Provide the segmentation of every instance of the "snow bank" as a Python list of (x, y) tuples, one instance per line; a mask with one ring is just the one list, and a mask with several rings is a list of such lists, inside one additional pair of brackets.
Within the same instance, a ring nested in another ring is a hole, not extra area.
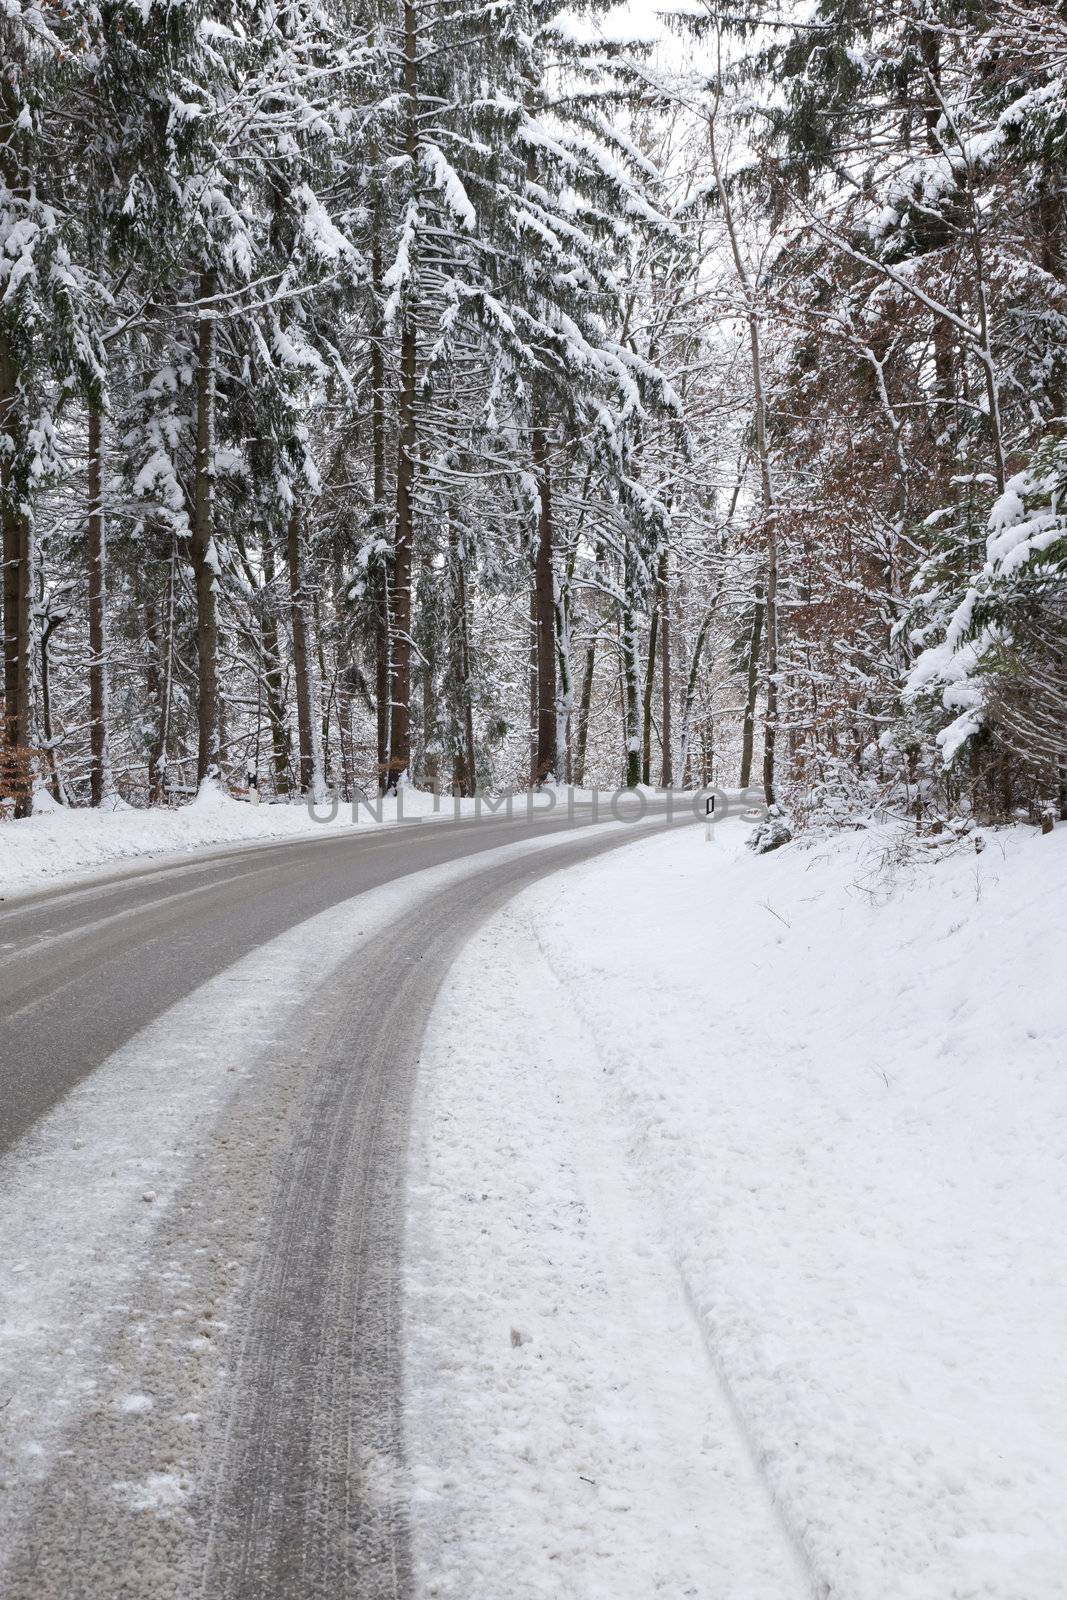
[[(414, 1161), (412, 1447), (426, 1497), (419, 1549), (421, 1591), (481, 1600), (569, 1593), (643, 1600), (653, 1592), (772, 1597), (815, 1593), (857, 1600), (1052, 1600), (1067, 1594), (1061, 1519), (1067, 1492), (1067, 1289), (1062, 1268), (1067, 1192), (1067, 1005), (1062, 978), (1067, 829), (1045, 838), (1020, 830), (924, 855), (890, 830), (754, 857), (743, 849), (743, 828), (728, 824), (708, 846), (695, 828), (642, 842), (532, 890), (496, 923), (446, 987), (429, 1042)], [(724, 1522), (751, 1529), (771, 1507), (805, 1577), (763, 1576), (722, 1543)], [(669, 1275), (701, 1335), (698, 1361), (684, 1326), (649, 1312)], [(678, 1501), (664, 1492), (661, 1440), (673, 1438)], [(529, 1001), (535, 980), (555, 998)]]
[[(113, 809), (63, 808), (38, 795), (39, 811), (29, 819), (0, 821), (0, 896), (46, 887), (52, 881), (136, 858), (191, 851), (214, 845), (317, 836), (328, 830), (352, 828), (352, 804), (341, 805), (332, 819), (329, 802), (316, 807), (313, 816), (306, 803), (253, 805), (232, 798), (216, 785), (205, 785), (191, 803), (177, 808), (136, 809), (120, 804)], [(408, 787), (401, 798), (404, 817), (430, 817), (434, 810), (434, 795)], [(365, 829), (376, 825), (377, 800), (359, 807), (358, 827)], [(398, 802), (392, 798), (381, 803), (383, 825), (396, 823)], [(453, 815), (454, 802), (449, 796), (441, 799), (442, 814)], [(472, 800), (458, 802), (464, 816), (473, 808)]]

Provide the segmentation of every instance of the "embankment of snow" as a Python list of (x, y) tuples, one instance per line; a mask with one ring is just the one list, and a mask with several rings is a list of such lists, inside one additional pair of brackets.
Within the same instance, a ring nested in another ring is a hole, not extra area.
[[(34, 891), (61, 880), (126, 861), (197, 850), (211, 846), (278, 839), (322, 836), (324, 832), (377, 826), (378, 801), (359, 807), (355, 825), (352, 804), (309, 806), (307, 802), (253, 805), (233, 798), (215, 785), (205, 785), (193, 801), (177, 808), (136, 809), (120, 804), (114, 809), (67, 808), (55, 806), (46, 797), (38, 796), (39, 809), (30, 819), (0, 821), (0, 896)], [(435, 814), (433, 794), (405, 787), (401, 802), (403, 816), (430, 818)], [(453, 816), (456, 803), (464, 816), (474, 806), (472, 801), (454, 802), (449, 796), (439, 801), (442, 812)], [(397, 800), (392, 798), (380, 802), (383, 825), (397, 821)]]
[[(656, 1442), (677, 1434), (682, 1484), (704, 1484), (705, 1543), (737, 1509), (729, 1430), (719, 1430), (727, 1471), (712, 1487), (679, 1412), (655, 1417), (642, 1437), (631, 1374), (647, 1372), (657, 1407), (674, 1405), (662, 1369), (676, 1367), (692, 1414), (727, 1411), (806, 1576), (789, 1588), (717, 1579), (708, 1592), (847, 1596), (855, 1600), (1057, 1600), (1067, 1594), (1061, 1512), (1067, 1497), (1067, 1285), (1062, 1268), (1067, 1192), (1067, 996), (1062, 975), (1067, 828), (1045, 837), (1021, 829), (925, 851), (891, 828), (753, 858), (733, 823), (707, 844), (694, 828), (642, 842), (532, 889), (487, 930), (479, 962), (460, 965), (445, 989), (429, 1041), (415, 1155), (411, 1302), (421, 1322), (412, 1374), (413, 1453), (429, 1492), (420, 1553), (423, 1592), (495, 1600), (492, 1558), (543, 1577), (514, 1592), (599, 1594), (597, 1571), (624, 1597), (671, 1591), (700, 1540), (674, 1526)], [(698, 1381), (685, 1335), (648, 1346), (649, 1251), (657, 1252), (695, 1318), (703, 1354)], [(555, 1556), (547, 1530), (587, 1479), (601, 1486), (583, 1521), (598, 1562), (574, 1538)], [(590, 1237), (609, 1240), (620, 1292), (601, 1296), (580, 1246)], [(533, 1011), (524, 999), (538, 961), (556, 1000)], [(625, 1153), (614, 1187), (600, 1180), (605, 1141)], [(614, 1203), (623, 1176), (645, 1203)], [(503, 1341), (510, 1321), (525, 1335), (515, 1353)], [(625, 1346), (632, 1380), (612, 1379)]]

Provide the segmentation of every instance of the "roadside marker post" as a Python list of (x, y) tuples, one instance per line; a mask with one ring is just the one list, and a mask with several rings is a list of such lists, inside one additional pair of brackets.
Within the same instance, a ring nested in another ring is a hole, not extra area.
[(705, 842), (712, 842), (712, 830), (715, 820), (714, 814), (716, 801), (714, 796), (706, 798), (705, 805)]

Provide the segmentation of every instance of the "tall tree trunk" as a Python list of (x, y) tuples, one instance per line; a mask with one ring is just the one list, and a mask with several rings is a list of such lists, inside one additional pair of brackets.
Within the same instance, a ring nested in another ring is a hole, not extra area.
[(156, 760), (157, 782), (155, 788), (155, 798), (161, 801), (166, 798), (168, 789), (171, 715), (173, 698), (178, 584), (177, 561), (177, 542), (172, 542), (165, 593), (166, 600), (165, 621), (165, 644), (162, 659), (162, 672), (160, 714)]
[[(683, 706), (679, 753), (679, 764), (681, 779), (684, 785), (688, 781), (690, 762), (690, 746), (693, 709), (699, 677), (699, 671), (707, 636), (717, 603), (717, 595), (702, 619), (694, 645), (686, 687), (685, 701)], [(748, 759), (750, 765), (752, 750), (752, 720), (748, 724)], [(667, 776), (665, 784), (671, 781)]]
[[(382, 304), (378, 291), (383, 281), (382, 241), (385, 233), (385, 211), (382, 180), (376, 175), (381, 153), (372, 128), (369, 152), (371, 174), (370, 188), (371, 275), (375, 292), (372, 298), (373, 331), (370, 341), (373, 479), (374, 502), (370, 518), (379, 553), (371, 575), (374, 614), (377, 787), (380, 794), (388, 791), (391, 778), (389, 756), (391, 732), (391, 647), (392, 635), (390, 561), (386, 553), (387, 508), (386, 429), (387, 404), (384, 350), (386, 334)], [(407, 140), (410, 158), (414, 161), (415, 107), (412, 99), (407, 111)], [(418, 86), (415, 58), (405, 64), (406, 83), (412, 97)], [(412, 55), (415, 18), (405, 12), (406, 49)], [(377, 42), (372, 30), (371, 43)]]
[(571, 747), (571, 730), (573, 707), (573, 681), (570, 634), (570, 595), (554, 580), (555, 604), (555, 631), (557, 654), (558, 681), (556, 703), (556, 739), (557, 757), (562, 762), (564, 781), (569, 784), (573, 781), (573, 771)]
[[(594, 632), (586, 648), (581, 692), (579, 701), (576, 746), (573, 780), (576, 785), (581, 786), (585, 778), (588, 748), (588, 735), (597, 650), (598, 632)], [(603, 554), (603, 544), (599, 539), (596, 545), (594, 559), (594, 573), (599, 575)]]
[(263, 591), (261, 597), (261, 637), (268, 720), (270, 728), (275, 791), (280, 796), (288, 796), (290, 789), (290, 750), (287, 724), (280, 633), (278, 622), (279, 600), (276, 579), (274, 537), (269, 521), (265, 518), (262, 529)]
[(775, 804), (775, 763), (778, 720), (778, 620), (777, 592), (778, 562), (777, 517), (773, 506), (763, 525), (767, 548), (766, 631), (767, 637), (767, 680), (765, 709), (763, 782), (766, 804)]
[(669, 662), (666, 655), (666, 648), (669, 644), (668, 622), (666, 614), (667, 594), (667, 546), (662, 543), (657, 554), (655, 589), (649, 629), (649, 638), (642, 707), (642, 783), (651, 786), (651, 757), (655, 676), (658, 648), (664, 651), (663, 680), (663, 707), (664, 725), (661, 731), (661, 782), (665, 785), (669, 784), (670, 760), (670, 691)]
[[(311, 641), (314, 646), (314, 657), (317, 664), (317, 676), (313, 671), (309, 687), (313, 710), (312, 724), (313, 742), (313, 792), (316, 797), (325, 792), (329, 767), (330, 730), (332, 694), (324, 698), (324, 687), (329, 676), (326, 658), (318, 589), (314, 588), (310, 596), (311, 618)], [(316, 696), (319, 715), (315, 716)]]
[[(766, 684), (764, 730), (763, 781), (766, 803), (771, 806), (775, 801), (775, 765), (778, 713), (778, 616), (777, 593), (778, 567), (778, 522), (771, 481), (766, 400), (763, 378), (760, 327), (759, 318), (753, 306), (749, 319), (750, 350), (755, 408), (757, 458), (760, 470), (762, 526), (766, 557), (766, 593), (763, 607), (766, 635)], [(749, 293), (731, 215), (728, 226), (738, 268)]]
[(16, 817), (29, 817), (33, 808), (33, 777), (29, 762), (32, 721), (32, 683), (34, 552), (33, 522), (29, 514), (24, 512), (18, 519), (18, 597), (16, 626), (19, 666), (16, 712), (17, 739), (21, 750), (26, 752), (27, 762), (23, 787), (15, 808)]
[(384, 557), (379, 563), (376, 579), (375, 620), (375, 693), (378, 787), (383, 793), (388, 787), (391, 722), (390, 711), (390, 642), (392, 631), (390, 596), (390, 568)]
[[(390, 647), (391, 635), (389, 563), (383, 555), (378, 558), (374, 576), (375, 646), (375, 694), (378, 789), (383, 792), (389, 784), (390, 714)], [(386, 425), (385, 372), (383, 351), (384, 329), (379, 325), (371, 342), (372, 434), (374, 502), (372, 523), (376, 536), (381, 537), (385, 527), (387, 484), (386, 461)], [(372, 274), (376, 286), (382, 279), (381, 228), (375, 227), (372, 248)]]
[[(439, 652), (437, 631), (431, 628), (424, 633), (416, 674), (421, 688), (421, 713), (419, 733), (415, 743), (413, 770), (417, 782), (424, 788), (436, 791), (442, 776), (442, 706), (444, 697), (439, 675)], [(416, 592), (416, 607), (425, 616), (427, 587), (432, 591), (433, 577), (424, 571), (422, 593)]]
[(641, 782), (648, 786), (651, 782), (651, 750), (653, 723), (652, 709), (655, 685), (655, 672), (657, 657), (659, 622), (658, 604), (654, 604), (650, 617), (648, 650), (642, 696), (641, 723)]
[(558, 769), (558, 747), (556, 604), (554, 561), (554, 531), (551, 481), (546, 431), (536, 416), (532, 432), (532, 458), (539, 494), (539, 509), (534, 572), (534, 607), (537, 687), (536, 712), (537, 743), (533, 777), (536, 785), (555, 775)]
[(528, 661), (528, 727), (527, 731), (529, 780), (532, 787), (536, 787), (538, 780), (538, 669), (537, 618), (537, 598), (536, 583), (531, 581), (529, 593), (529, 620), (527, 657)]
[(88, 421), (88, 612), (89, 646), (90, 805), (98, 808), (107, 796), (111, 786), (108, 753), (108, 707), (106, 657), (106, 529), (103, 502), (103, 416), (96, 404), (90, 406)]
[(390, 626), (390, 720), (387, 789), (395, 792), (411, 761), (411, 665), (412, 571), (414, 532), (414, 494), (416, 438), (416, 335), (412, 316), (407, 314), (401, 338), (400, 387), (398, 402), (399, 442), (396, 479), (396, 520)]
[(4, 746), (6, 753), (0, 772), (7, 792), (13, 798), (15, 816), (27, 816), (32, 810), (32, 775), (29, 767), (30, 659), (31, 527), (21, 500), (19, 461), (23, 454), (22, 419), (16, 362), (5, 342), (0, 338), (0, 498), (3, 572)]
[(2, 503), (3, 625), (4, 744), (13, 751), (19, 744), (17, 721), (19, 676), (18, 610), (19, 580), (20, 520), (15, 479), (18, 444), (17, 412), (18, 402), (16, 368), (4, 344), (0, 339), (0, 463)]
[(352, 701), (350, 667), (351, 644), (349, 620), (347, 615), (344, 574), (339, 553), (335, 553), (333, 594), (335, 623), (337, 631), (336, 670), (337, 715), (342, 791), (342, 799), (346, 802), (352, 798), (354, 781), (352, 731)]
[(375, 623), (375, 693), (378, 788), (383, 792), (388, 788), (391, 721), (390, 712), (390, 641), (392, 630), (390, 600), (390, 568), (384, 557), (379, 563), (376, 576)]
[(44, 737), (44, 749), (48, 770), (49, 787), (56, 804), (66, 804), (66, 796), (54, 746), (54, 737), (51, 713), (50, 678), (50, 656), (49, 649), (51, 636), (59, 625), (59, 619), (53, 617), (47, 620), (41, 630), (39, 645), (40, 651), (40, 686), (42, 729)]
[(146, 648), (146, 694), (155, 714), (155, 726), (147, 741), (147, 788), (149, 805), (157, 804), (162, 799), (164, 763), (163, 751), (164, 699), (164, 672), (159, 611), (154, 594), (150, 592), (144, 596), (143, 611)]
[(573, 782), (580, 787), (584, 782), (587, 758), (589, 722), (595, 669), (597, 638), (595, 634), (586, 647), (582, 686), (579, 703)]
[[(7, 771), (6, 789), (13, 795), (15, 816), (28, 816), (32, 811), (32, 773), (29, 766), (31, 657), (32, 531), (27, 508), (22, 499), (25, 489), (22, 472), (25, 455), (25, 418), (18, 360), (4, 335), (0, 332), (0, 512), (3, 571), (4, 743), (6, 759), (0, 755), (0, 781)], [(0, 141), (0, 189), (25, 200), (29, 187), (12, 137)], [(0, 70), (0, 111), (8, 128), (13, 129), (19, 109), (14, 76)]]
[[(1064, 248), (1064, 199), (1059, 175), (1054, 162), (1050, 161), (1042, 165), (1037, 212), (1040, 235), (1040, 262), (1043, 270), (1062, 285), (1067, 279), (1067, 265)], [(1064, 415), (1067, 402), (1064, 392), (1062, 363), (1050, 363), (1044, 383), (1052, 429), (1056, 436), (1062, 436), (1066, 419)]]
[[(398, 435), (393, 573), (390, 613), (389, 668), (389, 746), (386, 789), (395, 792), (411, 763), (411, 667), (412, 573), (414, 534), (414, 498), (417, 438), (417, 326), (414, 306), (404, 305), (401, 310), (399, 391), (397, 401)], [(413, 174), (417, 173), (419, 136), (418, 21), (414, 0), (403, 0), (403, 82), (405, 97), (405, 150)]]
[(981, 215), (975, 193), (977, 179), (973, 169), (968, 146), (961, 141), (969, 171), (968, 196), (971, 223), (970, 234), (977, 295), (980, 340), (978, 347), (986, 394), (986, 418), (993, 454), (993, 461), (998, 493), (1003, 494), (1007, 476), (1006, 460), (1000, 404), (998, 375), (992, 340), (992, 332)]
[(463, 793), (468, 796), (474, 796), (477, 786), (477, 764), (474, 731), (472, 695), (471, 691), (468, 620), (466, 615), (465, 584), (464, 579), (462, 663), (464, 691), (462, 699), (462, 734), (465, 783)]
[(623, 727), (625, 755), (625, 784), (627, 788), (635, 788), (641, 780), (640, 692), (638, 652), (635, 613), (633, 561), (628, 547), (624, 556), (623, 607), (620, 622), (620, 643), (622, 674)]
[(452, 596), (456, 611), (457, 655), (454, 691), (459, 701), (459, 743), (454, 762), (454, 783), (460, 794), (466, 796), (474, 795), (477, 780), (471, 676), (469, 614), (465, 544), (459, 538), (454, 519), (450, 518), (449, 539), (453, 573)]
[(340, 761), (341, 797), (345, 804), (352, 799), (354, 792), (354, 757), (352, 733), (351, 698), (345, 668), (337, 674), (337, 704), (338, 738)]
[(199, 318), (196, 384), (196, 456), (194, 482), (192, 535), (192, 563), (196, 587), (198, 680), (197, 705), (198, 735), (197, 782), (201, 783), (212, 769), (220, 770), (220, 728), (217, 599), (219, 564), (214, 538), (216, 455), (216, 397), (217, 363), (216, 315), (212, 300), (216, 291), (216, 276), (210, 269), (200, 276), (201, 313)]
[[(777, 604), (778, 542), (777, 516), (771, 479), (766, 398), (763, 375), (759, 304), (740, 246), (730, 195), (722, 179), (715, 139), (715, 119), (713, 114), (709, 122), (709, 144), (714, 176), (739, 284), (743, 291), (746, 304), (754, 401), (756, 446), (760, 475), (762, 528), (766, 549), (766, 594), (763, 608), (766, 621), (767, 649), (763, 776), (766, 802), (769, 806), (775, 801), (775, 752), (778, 710), (778, 608)], [(750, 674), (758, 658), (753, 647), (749, 665)], [(746, 704), (746, 733), (748, 729), (749, 708)], [(757, 643), (754, 623), (753, 646)], [(747, 786), (747, 779), (742, 777), (742, 787)], [(754, 718), (754, 694), (751, 712)]]
[(750, 785), (753, 756), (756, 706), (758, 694), (760, 660), (764, 617), (763, 585), (760, 581), (756, 587), (753, 603), (752, 623), (745, 667), (746, 683), (746, 693), (742, 732), (742, 745), (739, 780), (742, 790)]
[(299, 759), (299, 789), (302, 794), (312, 793), (315, 782), (314, 741), (312, 723), (312, 705), (306, 598), (304, 591), (301, 540), (300, 512), (294, 507), (289, 515), (287, 533), (287, 554), (289, 571), (293, 649), (293, 669), (296, 693)]
[(663, 788), (669, 788), (673, 781), (672, 748), (672, 692), (669, 569), (669, 552), (665, 544), (661, 551), (658, 579), (660, 611), (661, 695), (661, 769), (660, 781)]

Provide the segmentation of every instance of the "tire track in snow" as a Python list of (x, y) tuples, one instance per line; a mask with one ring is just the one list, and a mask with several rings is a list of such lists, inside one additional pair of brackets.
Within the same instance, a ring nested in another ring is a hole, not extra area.
[[(189, 1600), (195, 1595), (366, 1597), (403, 1592), (405, 1563), (395, 1341), (400, 1152), (411, 1062), (380, 1060), (361, 1100), (351, 1070), (372, 1037), (362, 1023), (394, 1006), (393, 1050), (414, 1042), (450, 954), (483, 915), (545, 870), (543, 858), (580, 859), (639, 835), (607, 827), (536, 837), (405, 876), (305, 921), (193, 992), (108, 1059), (0, 1161), (0, 1201), (7, 1224), (0, 1242), (0, 1367), (13, 1398), (0, 1413), (0, 1590), (13, 1600)], [(270, 1277), (296, 1172), (313, 1180), (322, 1165), (331, 1182), (295, 1208), (280, 1279)], [(360, 1155), (365, 1122), (385, 1130), (370, 1169)], [(335, 1249), (303, 1257), (301, 1245), (322, 1221)], [(237, 1560), (247, 1517), (254, 1519), (259, 1544)], [(283, 1546), (294, 1531), (304, 1555), (295, 1563)], [(351, 1313), (379, 1305), (377, 1329)], [(275, 1281), (287, 1306), (281, 1317), (268, 1292)]]
[(401, 1412), (400, 1297), (409, 1110), (426, 1020), (454, 955), (477, 926), (512, 895), (543, 874), (546, 848), (553, 868), (618, 847), (630, 837), (612, 829), (594, 836), (505, 849), (496, 864), (468, 868), (418, 904), (352, 968), (340, 970), (326, 1000), (331, 1020), (315, 1041), (316, 1084), (273, 1201), (271, 1233), (251, 1298), (253, 1307), (237, 1372), (230, 1430), (217, 1486), (205, 1589), (216, 1600), (332, 1600), (399, 1600), (410, 1593), (408, 1486)]
[(416, 1533), (417, 1594), (481, 1600), (608, 1596), (621, 1600), (690, 1596), (705, 1600), (793, 1600), (813, 1594), (810, 1577), (753, 1464), (717, 1382), (709, 1383), (708, 1361), (649, 1202), (633, 1181), (625, 1136), (615, 1124), (600, 1085), (600, 1056), (520, 913), (510, 908), (479, 935), (450, 976), (429, 1031), (413, 1164), (415, 1195), (409, 1242), (411, 1360), (408, 1391), (416, 1491), (428, 1509)]
[[(659, 1212), (662, 1248), (671, 1261), (690, 1320), (711, 1377), (761, 1491), (796, 1564), (797, 1572), (814, 1600), (831, 1600), (832, 1586), (816, 1571), (802, 1533), (791, 1522), (775, 1491), (759, 1443), (749, 1425), (734, 1388), (712, 1342), (706, 1322), (702, 1316), (684, 1265), (668, 1240), (666, 1222), (652, 1185), (644, 1179), (642, 1186), (648, 1189), (648, 1204)], [(584, 1014), (575, 987), (560, 974), (550, 948), (540, 935), (535, 914), (525, 907), (521, 913), (524, 926), (558, 992), (561, 1010), (566, 1011), (589, 1051), (598, 1059), (603, 1077), (613, 1080), (615, 1067), (602, 1050), (594, 1027)], [(639, 1171), (637, 1164), (631, 1161), (631, 1168)]]

